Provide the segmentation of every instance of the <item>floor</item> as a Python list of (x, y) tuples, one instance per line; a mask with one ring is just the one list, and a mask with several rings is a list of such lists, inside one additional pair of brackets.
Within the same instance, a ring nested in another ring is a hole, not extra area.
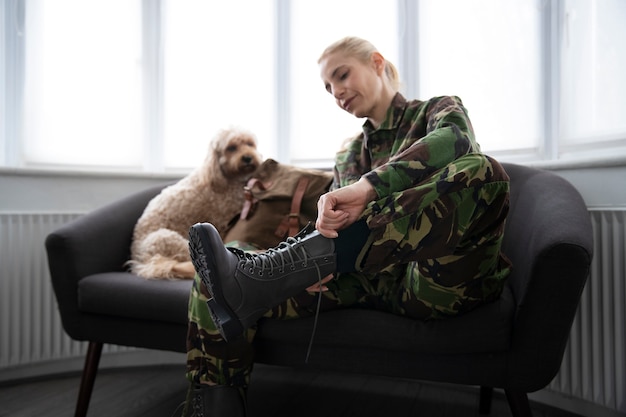
[[(478, 416), (478, 388), (446, 385), (366, 376), (326, 373), (256, 365), (248, 395), (250, 417), (292, 417), (403, 416), (458, 417)], [(110, 369), (102, 370), (98, 376), (87, 417), (162, 417), (181, 416), (177, 408), (184, 400), (187, 384), (182, 366), (163, 365), (152, 367)], [(39, 379), (0, 384), (0, 417), (67, 417), (73, 415), (81, 375), (73, 373)], [(580, 417), (574, 414), (532, 402), (533, 417)], [(507, 417), (511, 415), (503, 393), (495, 390), (491, 417)]]

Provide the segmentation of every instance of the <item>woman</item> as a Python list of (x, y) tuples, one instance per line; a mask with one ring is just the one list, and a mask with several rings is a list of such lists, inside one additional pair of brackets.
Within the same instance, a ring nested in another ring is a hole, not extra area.
[(190, 231), (190, 248), (197, 274), (190, 302), (190, 322), (188, 344), (188, 378), (192, 382), (186, 415), (192, 415), (194, 409), (207, 415), (245, 415), (245, 393), (252, 362), (250, 343), (254, 334), (252, 327), (260, 317), (289, 318), (313, 314), (317, 305), (315, 291), (323, 294), (322, 310), (352, 306), (375, 308), (418, 319), (438, 319), (462, 314), (498, 298), (511, 266), (501, 253), (500, 248), (508, 206), (508, 176), (497, 162), (481, 153), (465, 109), (458, 97), (439, 97), (426, 101), (408, 101), (398, 92), (398, 72), (369, 42), (356, 38), (345, 38), (328, 47), (319, 59), (321, 77), (327, 91), (333, 95), (339, 107), (357, 117), (366, 119), (362, 133), (348, 142), (336, 156), (335, 179), (332, 190), (319, 198), (316, 230), (306, 230), (269, 251), (254, 255), (224, 247), (216, 230), (210, 224), (197, 224)]

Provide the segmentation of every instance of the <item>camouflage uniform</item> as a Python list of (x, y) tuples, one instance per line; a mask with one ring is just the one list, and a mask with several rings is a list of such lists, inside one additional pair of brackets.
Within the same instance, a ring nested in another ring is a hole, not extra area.
[[(397, 93), (383, 123), (376, 129), (367, 121), (360, 135), (349, 141), (337, 155), (333, 188), (346, 186), (365, 176), (374, 187), (379, 198), (368, 205), (362, 216), (372, 232), (358, 257), (355, 272), (341, 273), (327, 285), (330, 291), (322, 293), (321, 310), (354, 306), (378, 309), (423, 320), (450, 317), (470, 311), (480, 305), (498, 298), (511, 266), (500, 250), (505, 218), (508, 210), (509, 183), (507, 174), (496, 161), (480, 153), (466, 110), (458, 97), (440, 97), (425, 101), (407, 101)], [(251, 344), (256, 329), (248, 329), (245, 337), (239, 341), (226, 344), (211, 321), (206, 304), (207, 293), (196, 276), (190, 299), (188, 349), (188, 379), (196, 382), (205, 379), (221, 384), (247, 386), (253, 359)], [(317, 295), (304, 292), (267, 312), (266, 317), (287, 319), (313, 314), (317, 303)]]

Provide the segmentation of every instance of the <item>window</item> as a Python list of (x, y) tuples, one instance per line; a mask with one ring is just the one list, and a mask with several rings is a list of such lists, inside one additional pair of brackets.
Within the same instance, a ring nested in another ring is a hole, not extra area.
[(422, 97), (445, 95), (458, 95), (468, 109), (478, 140), (484, 152), (505, 152), (538, 149), (544, 133), (541, 60), (541, 10), (534, 1), (504, 2), (500, 0), (485, 0), (469, 2), (464, 0), (428, 0), (419, 2), (419, 92)]
[(208, 142), (216, 131), (222, 127), (237, 126), (253, 131), (258, 138), (260, 151), (265, 155), (274, 155), (275, 134), (274, 125), (275, 88), (274, 4), (273, 0), (233, 0), (225, 1), (183, 0), (168, 0), (163, 10), (164, 62), (163, 130), (164, 134), (163, 163), (165, 167), (182, 167), (197, 166), (204, 157)]
[(560, 85), (561, 95), (560, 101), (561, 113), (561, 143), (566, 150), (576, 145), (590, 144), (597, 146), (599, 142), (626, 140), (626, 79), (623, 74), (626, 70), (626, 50), (624, 42), (626, 38), (626, 2), (619, 0), (590, 1), (586, 0), (568, 0), (564, 2), (561, 59), (562, 76)]
[(26, 2), (24, 28), (25, 50), (23, 112), (21, 129), (24, 161), (30, 164), (47, 164), (91, 166), (96, 165), (139, 168), (141, 164), (141, 58), (142, 58), (140, 1), (117, 0), (107, 1), (61, 0), (30, 0)]
[(626, 50), (621, 44), (626, 34), (626, 4), (621, 0), (570, 0), (507, 2), (496, 0), (344, 0), (340, 1), (236, 0), (220, 2), (201, 0), (27, 0), (0, 2), (0, 124), (0, 167), (54, 167), (120, 171), (183, 172), (199, 164), (209, 141), (218, 129), (234, 125), (256, 132), (264, 156), (304, 166), (329, 166), (342, 140), (359, 132), (363, 122), (338, 109), (319, 80), (317, 59), (326, 45), (348, 34), (370, 39), (399, 69), (408, 99), (451, 94), (460, 96), (467, 107), (483, 150), (504, 160), (566, 159), (599, 148), (612, 155), (626, 155), (626, 78)]
[(320, 78), (317, 60), (325, 48), (333, 42), (348, 35), (361, 37), (369, 40), (392, 62), (397, 66), (399, 45), (397, 29), (398, 14), (395, 2), (375, 0), (318, 0), (314, 2), (304, 1), (292, 2), (291, 19), (292, 32), (289, 64), (292, 83), (289, 91), (292, 107), (290, 122), (290, 159), (297, 164), (324, 164), (328, 165), (344, 140), (359, 133), (364, 120), (360, 120), (337, 107), (334, 98), (327, 93)]

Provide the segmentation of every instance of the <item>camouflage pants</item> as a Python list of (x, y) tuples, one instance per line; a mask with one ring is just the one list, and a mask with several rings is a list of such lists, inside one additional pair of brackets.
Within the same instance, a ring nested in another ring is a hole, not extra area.
[[(505, 218), (508, 210), (508, 177), (499, 164), (484, 155), (470, 153), (412, 188), (388, 196), (370, 204), (362, 215), (371, 231), (368, 242), (361, 251), (354, 272), (340, 274), (327, 284), (329, 291), (322, 293), (321, 311), (355, 306), (382, 310), (423, 320), (450, 317), (468, 312), (480, 305), (498, 299), (511, 265), (500, 253)], [(196, 275), (189, 300), (189, 328), (187, 344), (187, 377), (192, 382), (210, 381), (214, 383), (244, 387), (248, 384), (253, 361), (252, 341), (255, 333), (255, 328), (248, 329), (243, 339), (228, 343), (224, 342), (211, 320), (207, 306), (207, 292)], [(267, 312), (266, 317), (276, 319), (290, 319), (314, 314), (318, 295), (304, 292)]]

